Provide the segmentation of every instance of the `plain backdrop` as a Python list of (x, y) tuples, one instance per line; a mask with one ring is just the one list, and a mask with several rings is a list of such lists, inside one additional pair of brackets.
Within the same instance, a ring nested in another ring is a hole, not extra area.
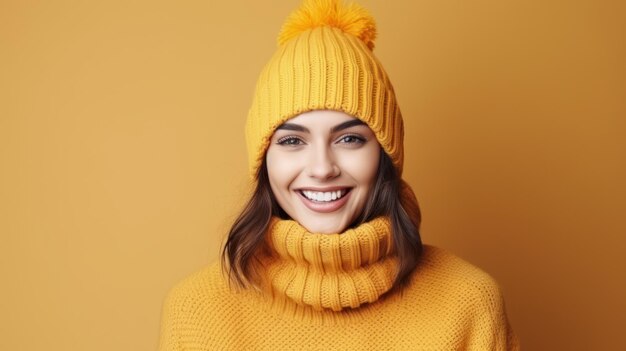
[[(178, 281), (217, 258), (225, 234), (249, 190), (243, 128), (257, 75), (276, 47), (276, 37), (286, 16), (300, 4), (297, 0), (254, 1), (36, 1), (0, 0), (0, 350), (156, 350), (162, 302), (168, 290)], [(624, 219), (626, 211), (626, 11), (622, 1), (361, 0), (377, 19), (379, 34), (375, 51), (393, 81), (406, 125), (405, 179), (414, 187), (423, 213), (422, 237), (426, 243), (444, 247), (489, 272), (502, 285), (511, 322), (525, 350), (609, 350), (622, 346), (626, 312), (626, 227)]]

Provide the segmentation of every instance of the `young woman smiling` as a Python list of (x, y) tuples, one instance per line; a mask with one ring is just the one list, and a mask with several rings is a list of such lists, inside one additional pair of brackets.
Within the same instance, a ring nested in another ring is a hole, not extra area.
[(313, 232), (320, 233), (339, 233), (352, 224), (363, 210), (376, 178), (381, 148), (373, 133), (365, 123), (340, 111), (316, 110), (301, 114), (278, 127), (273, 136), (266, 157), (267, 170), (272, 193), (281, 209), (285, 211), (288, 216)]
[(358, 5), (343, 6), (338, 0), (307, 0), (283, 25), (278, 50), (261, 73), (245, 127), (251, 175), (256, 186), (248, 202), (229, 232), (221, 260), (184, 280), (171, 290), (164, 306), (160, 350), (499, 350), (518, 349), (518, 343), (508, 323), (503, 300), (497, 284), (488, 274), (443, 250), (420, 243), (420, 211), (412, 189), (402, 179), (403, 151), (403, 122), (391, 83), (372, 51), (376, 30), (372, 17)]

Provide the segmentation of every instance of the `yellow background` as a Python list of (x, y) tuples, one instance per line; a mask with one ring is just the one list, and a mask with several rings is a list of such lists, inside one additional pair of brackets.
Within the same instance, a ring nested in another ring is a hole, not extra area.
[[(275, 48), (275, 38), (285, 17), (299, 1), (0, 1), (0, 350), (154, 350), (157, 346), (161, 304), (168, 289), (182, 278), (217, 258), (222, 237), (243, 201), (247, 185), (243, 125), (257, 75)], [(624, 219), (626, 207), (626, 45), (625, 6), (619, 1), (500, 1), (493, 0), (361, 1), (376, 17), (380, 32), (375, 51), (393, 80), (407, 128), (405, 176), (417, 194), (423, 213), (423, 241), (446, 248), (490, 272), (503, 286), (511, 322), (526, 350), (601, 350), (623, 345), (626, 305), (626, 227)]]

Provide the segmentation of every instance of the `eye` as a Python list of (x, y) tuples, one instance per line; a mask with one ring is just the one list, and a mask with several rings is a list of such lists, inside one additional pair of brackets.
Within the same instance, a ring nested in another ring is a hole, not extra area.
[(361, 136), (353, 134), (343, 135), (339, 140), (339, 142), (349, 144), (362, 144), (366, 142), (366, 139)]
[(295, 146), (303, 144), (303, 142), (300, 138), (293, 136), (286, 136), (279, 139), (278, 139), (276, 143), (280, 145)]

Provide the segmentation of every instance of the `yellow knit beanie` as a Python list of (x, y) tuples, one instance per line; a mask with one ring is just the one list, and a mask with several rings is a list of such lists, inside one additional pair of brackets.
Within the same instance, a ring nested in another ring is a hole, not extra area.
[(278, 49), (263, 69), (257, 83), (253, 101), (246, 123), (246, 136), (251, 176), (255, 179), (275, 128), (291, 118), (310, 110), (338, 110), (355, 117), (365, 122), (373, 131), (384, 150), (391, 158), (398, 172), (402, 174), (403, 158), (403, 121), (392, 86), (384, 69), (372, 52), (376, 35), (376, 27), (373, 17), (363, 8), (355, 4), (343, 5), (340, 0), (304, 0), (300, 8), (291, 14), (284, 24), (278, 39)]

